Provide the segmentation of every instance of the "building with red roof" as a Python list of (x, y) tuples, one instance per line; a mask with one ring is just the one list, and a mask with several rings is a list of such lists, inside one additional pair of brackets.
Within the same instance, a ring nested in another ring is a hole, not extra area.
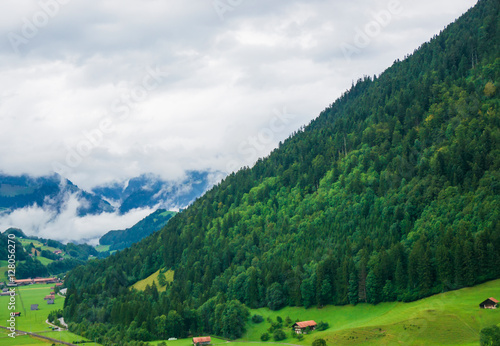
[(297, 322), (292, 326), (297, 334), (306, 334), (308, 330), (308, 327), (310, 331), (314, 330), (316, 328), (317, 324), (314, 320), (309, 320), (311, 321), (307, 321)]
[(211, 337), (209, 336), (205, 337), (197, 337), (193, 338), (193, 345), (209, 345), (211, 342)]

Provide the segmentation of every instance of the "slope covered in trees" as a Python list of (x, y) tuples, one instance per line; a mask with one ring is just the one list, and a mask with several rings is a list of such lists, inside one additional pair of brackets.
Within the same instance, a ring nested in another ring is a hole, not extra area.
[(105, 234), (98, 240), (101, 245), (110, 245), (110, 251), (123, 249), (130, 246), (156, 231), (160, 230), (176, 213), (163, 209), (159, 209), (146, 217), (130, 228), (123, 230), (116, 230), (110, 231)]
[[(498, 206), (500, 202), (500, 104), (499, 99), (500, 59), (499, 3), (495, 0), (480, 0), (475, 7), (403, 61), (398, 61), (378, 77), (362, 79), (307, 126), (293, 135), (268, 157), (230, 176), (172, 219), (163, 229), (131, 247), (102, 261), (94, 261), (69, 273), (66, 282), (69, 288), (64, 312), (72, 330), (103, 342), (174, 337), (209, 333), (234, 338), (242, 334), (248, 315), (245, 308), (324, 305), (401, 300), (406, 301), (500, 277), (500, 230)], [(154, 286), (140, 293), (126, 288), (161, 268), (175, 269), (174, 282), (160, 295)]]

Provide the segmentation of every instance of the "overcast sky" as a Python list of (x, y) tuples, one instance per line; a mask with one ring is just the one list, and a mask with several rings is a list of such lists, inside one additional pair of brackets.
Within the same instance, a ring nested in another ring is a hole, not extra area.
[(2, 0), (0, 6), (0, 170), (9, 174), (27, 173), (41, 175), (57, 170), (82, 188), (152, 172), (170, 179), (177, 178), (186, 170), (230, 171), (253, 163), (258, 157), (266, 155), (293, 131), (312, 120), (356, 80), (364, 75), (378, 74), (432, 37), (475, 4), (476, 0), (371, 0), (216, 0), (175, 1), (171, 0), (42, 0), (36, 1)]

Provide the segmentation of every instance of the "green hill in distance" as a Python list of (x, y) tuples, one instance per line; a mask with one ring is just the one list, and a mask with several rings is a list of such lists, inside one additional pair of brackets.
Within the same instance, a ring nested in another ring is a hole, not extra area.
[(125, 230), (116, 230), (110, 231), (102, 236), (99, 240), (99, 245), (109, 245), (109, 251), (121, 250), (130, 246), (156, 231), (160, 230), (177, 212), (167, 211), (163, 209), (158, 209), (133, 226)]
[[(250, 314), (247, 308), (277, 311), (295, 306), (303, 308), (403, 302), (411, 302), (440, 293), (477, 285), (500, 277), (500, 121), (500, 54), (499, 1), (481, 0), (472, 9), (402, 61), (397, 61), (380, 76), (361, 79), (310, 123), (253, 166), (232, 174), (168, 222), (163, 229), (107, 259), (76, 268), (67, 275), (68, 294), (64, 312), (64, 320), (72, 322), (72, 331), (107, 344), (166, 339), (191, 335), (215, 335), (236, 340), (244, 336)], [(148, 277), (161, 268), (175, 271), (173, 281), (164, 292), (128, 290), (128, 286)], [(395, 332), (418, 334), (418, 328), (409, 327)]]

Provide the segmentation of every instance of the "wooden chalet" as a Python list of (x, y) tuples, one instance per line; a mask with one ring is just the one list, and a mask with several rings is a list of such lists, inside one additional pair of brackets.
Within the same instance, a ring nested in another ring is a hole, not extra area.
[(211, 337), (209, 336), (205, 337), (197, 337), (193, 338), (193, 345), (197, 346), (198, 345), (210, 345), (211, 343)]
[(53, 295), (48, 295), (44, 297), (44, 300), (54, 300), (55, 298), (55, 296)]
[(313, 329), (314, 331), (317, 325), (317, 323), (313, 320), (308, 321), (296, 322), (292, 327), (298, 335), (299, 334), (306, 334), (308, 329), (312, 331)]
[(21, 312), (14, 312), (14, 316), (21, 316)]
[(39, 310), (38, 309), (38, 304), (32, 304), (31, 307), (31, 311)]
[(48, 305), (54, 304), (54, 300), (50, 299), (48, 301), (47, 299), (47, 304), (50, 304)]
[(494, 298), (491, 297), (479, 304), (480, 308), (485, 309), (496, 309), (497, 305), (498, 305), (499, 301)]

